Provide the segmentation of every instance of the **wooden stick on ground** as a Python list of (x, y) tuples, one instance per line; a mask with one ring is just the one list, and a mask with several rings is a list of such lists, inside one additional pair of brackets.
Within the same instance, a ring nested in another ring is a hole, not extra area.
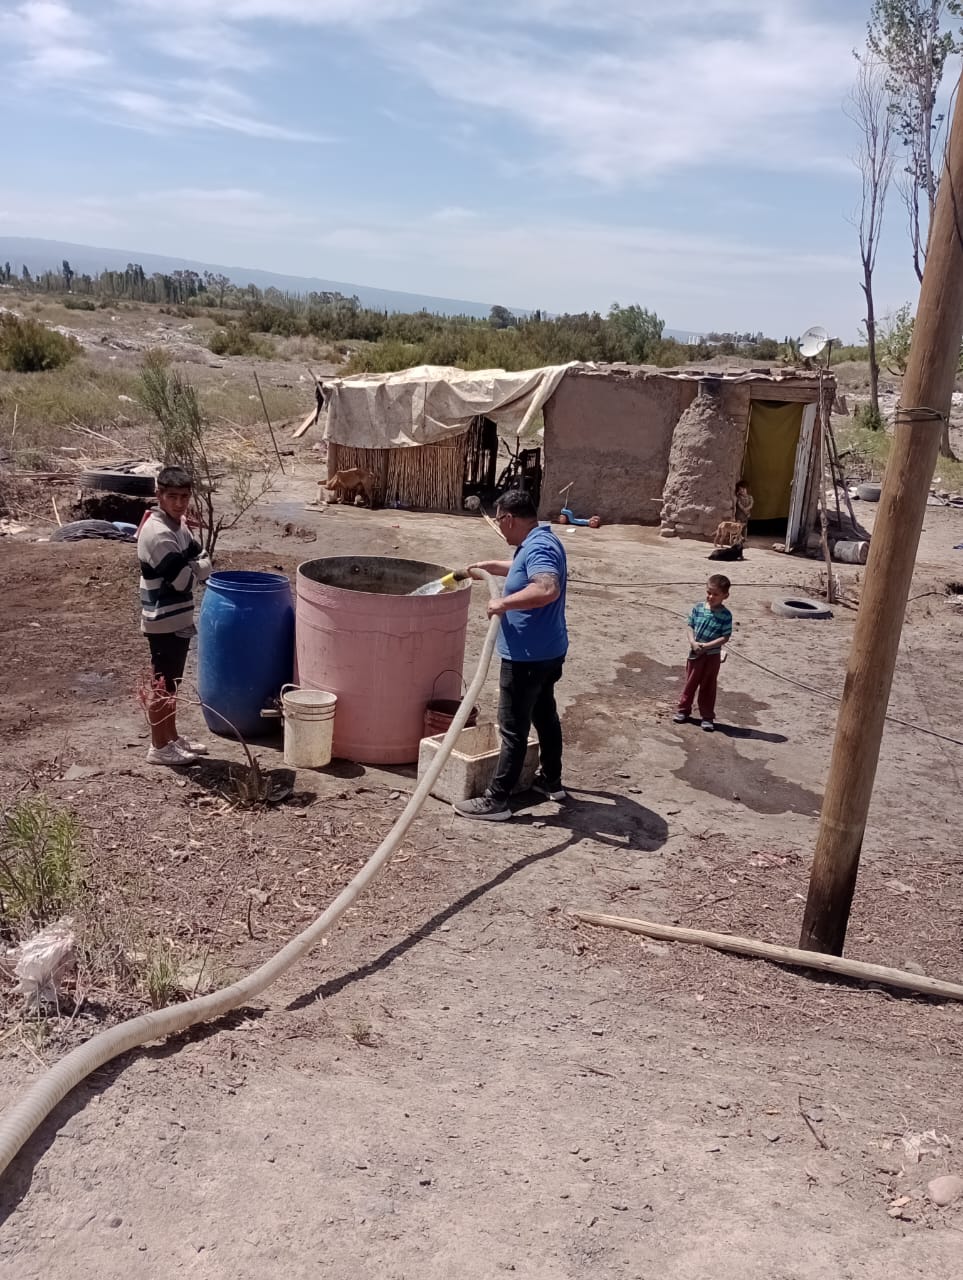
[(938, 980), (887, 967), (801, 949), (766, 943), (751, 939), (578, 910), (570, 910), (567, 914), (584, 923), (629, 931), (664, 941), (694, 944), (749, 957), (768, 960), (785, 965), (814, 969), (857, 980), (896, 988), (916, 994), (950, 1000), (963, 1001), (963, 985)]
[(318, 418), (318, 411), (316, 405), (306, 416), (298, 427), (292, 434), (292, 439), (298, 439), (302, 437), (312, 425), (314, 425)]
[(828, 1144), (816, 1129), (812, 1120), (803, 1105), (803, 1099), (801, 1094), (798, 1098), (798, 1110), (800, 1115), (821, 1148), (825, 1150), (829, 1150)]
[(101, 440), (116, 448), (119, 442), (104, 434), (78, 423), (72, 424), (64, 424), (65, 429), (75, 434), (84, 435), (93, 438)]

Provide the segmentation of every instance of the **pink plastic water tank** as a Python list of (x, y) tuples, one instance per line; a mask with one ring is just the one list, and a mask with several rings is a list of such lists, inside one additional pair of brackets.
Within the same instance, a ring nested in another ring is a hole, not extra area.
[(427, 703), (434, 698), (460, 698), (470, 598), (470, 583), (436, 595), (411, 596), (410, 591), (449, 572), (445, 566), (407, 560), (377, 557), (329, 557), (301, 563), (296, 576), (296, 644), (299, 679), (303, 687), (325, 690), (338, 696), (332, 755), (360, 763), (399, 764), (417, 761)]

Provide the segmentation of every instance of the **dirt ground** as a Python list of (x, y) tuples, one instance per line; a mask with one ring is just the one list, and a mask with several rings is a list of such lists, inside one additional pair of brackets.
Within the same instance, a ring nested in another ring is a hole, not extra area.
[[(830, 622), (787, 622), (769, 610), (777, 595), (817, 591), (819, 566), (756, 547), (729, 567), (737, 629), (713, 736), (670, 722), (685, 648), (681, 621), (710, 569), (703, 544), (659, 541), (653, 529), (616, 527), (568, 532), (572, 649), (561, 691), (572, 802), (566, 809), (522, 797), (513, 823), (472, 826), (431, 800), (390, 869), (317, 951), (250, 1008), (170, 1043), (151, 1046), (96, 1073), (44, 1125), (0, 1184), (0, 1257), (5, 1277), (381, 1277), (385, 1280), (594, 1277), (695, 1280), (725, 1271), (741, 1280), (874, 1280), (878, 1277), (959, 1277), (963, 1203), (939, 1210), (924, 1195), (931, 1177), (963, 1170), (963, 1009), (700, 950), (572, 924), (570, 906), (796, 943), (836, 713), (855, 610), (839, 606)], [(145, 729), (134, 694), (145, 653), (137, 628), (135, 558), (126, 544), (34, 544), (0, 542), (5, 602), (0, 617), (0, 795), (36, 786), (83, 819), (90, 861), (114, 888), (117, 925), (170, 939), (186, 955), (211, 958), (219, 982), (249, 969), (312, 919), (363, 862), (404, 806), (415, 772), (345, 765), (297, 775), (290, 800), (251, 814), (222, 802), (238, 746), (213, 738), (211, 759), (180, 776), (145, 764)], [(885, 739), (846, 954), (960, 981), (961, 748), (894, 723)], [(304, 509), (314, 484), (306, 461), (283, 493), (226, 541), (221, 566), (294, 569), (303, 558), (357, 551), (457, 564), (498, 554), (494, 533), (478, 519), (347, 508)], [(963, 511), (930, 509), (890, 707), (894, 717), (960, 739), (961, 617), (946, 600), (946, 583), (963, 579)], [(11, 1011), (0, 1031), (0, 1102), (6, 1104), (62, 1051), (61, 1028), (41, 1043)], [(91, 990), (64, 1037), (71, 1044), (120, 1014), (111, 992)], [(472, 669), (486, 627), (480, 594), (471, 616), (467, 669)], [(257, 747), (264, 767), (281, 768), (278, 741)], [(843, 587), (855, 600), (861, 570), (839, 566)], [(481, 706), (491, 715), (496, 689), (491, 676)], [(201, 714), (189, 709), (182, 724), (198, 733)]]

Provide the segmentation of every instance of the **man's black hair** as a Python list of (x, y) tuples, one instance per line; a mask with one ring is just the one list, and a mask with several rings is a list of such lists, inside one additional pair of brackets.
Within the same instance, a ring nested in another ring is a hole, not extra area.
[(505, 514), (510, 514), (524, 520), (537, 520), (537, 509), (530, 493), (520, 489), (514, 489), (506, 492), (499, 497), (496, 504), (496, 511)]

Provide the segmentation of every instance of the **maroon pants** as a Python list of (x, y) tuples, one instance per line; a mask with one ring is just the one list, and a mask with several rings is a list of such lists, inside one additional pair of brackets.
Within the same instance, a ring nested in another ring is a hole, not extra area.
[(703, 720), (714, 721), (718, 679), (722, 656), (706, 654), (697, 658), (687, 660), (685, 684), (678, 705), (678, 710), (687, 715), (691, 714), (693, 703), (697, 696), (699, 713)]

